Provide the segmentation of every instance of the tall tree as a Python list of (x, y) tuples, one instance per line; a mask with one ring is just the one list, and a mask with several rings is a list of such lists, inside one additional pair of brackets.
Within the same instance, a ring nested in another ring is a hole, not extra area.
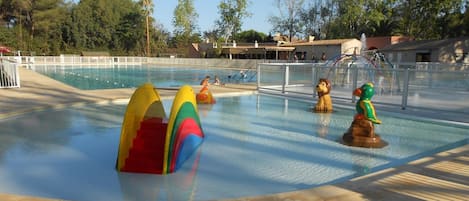
[[(405, 35), (415, 37), (420, 40), (423, 36), (421, 35), (423, 30), (418, 27), (420, 23), (426, 24), (434, 22), (423, 22), (432, 19), (426, 19), (422, 17), (429, 14), (425, 13), (428, 12), (430, 8), (422, 8), (419, 6), (423, 6), (423, 2), (420, 2), (420, 0), (413, 0), (409, 1), (401, 1), (399, 4), (398, 10), (400, 10), (400, 14), (401, 18), (399, 26), (400, 26), (400, 32)], [(430, 7), (433, 2), (428, 1), (428, 4)]]
[(170, 36), (170, 32), (165, 29), (162, 24), (155, 24), (152, 26), (154, 26), (153, 30), (151, 33), (151, 41), (152, 41), (151, 45), (152, 53), (153, 55), (157, 55), (165, 52), (168, 48), (168, 43)]
[(306, 8), (301, 10), (300, 15), (299, 13), (301, 22), (302, 21), (304, 26), (302, 31), (306, 36), (311, 35), (316, 35), (315, 32), (318, 28), (318, 12), (319, 14), (318, 8), (316, 5), (308, 4), (310, 5)]
[(464, 10), (464, 12), (461, 16), (461, 30), (460, 35), (465, 36), (469, 35), (469, 3), (466, 3)]
[(238, 32), (241, 31), (242, 24), (242, 20), (247, 17), (251, 17), (251, 13), (247, 11), (248, 6), (249, 2), (248, 0), (222, 0), (218, 6), (218, 11), (220, 15), (219, 19), (215, 21), (217, 27), (217, 31), (223, 35), (226, 43), (230, 38), (235, 39), (235, 37)]
[(136, 3), (131, 0), (81, 0), (73, 11), (72, 18), (74, 25), (73, 34), (77, 47), (80, 48), (91, 49), (102, 48), (102, 50), (108, 50), (110, 43), (113, 39), (113, 35), (123, 17), (137, 9)]
[(360, 37), (361, 33), (365, 33), (369, 36), (382, 36), (391, 35), (397, 33), (399, 17), (396, 11), (397, 0), (335, 0), (333, 3), (333, 19), (328, 25), (330, 28), (327, 38), (341, 38)]
[[(319, 39), (322, 25), (324, 25), (328, 15), (323, 15), (322, 13), (324, 9), (324, 12), (328, 11), (326, 6), (325, 2), (319, 1), (315, 1), (312, 3), (310, 2), (306, 8), (300, 10), (299, 17), (303, 25), (303, 27), (299, 27), (301, 32), (306, 36), (304, 37), (313, 36), (317, 36), (317, 39)], [(327, 14), (329, 13), (325, 13), (323, 14)]]
[[(453, 23), (452, 18), (462, 13), (463, 0), (441, 0), (437, 1), (419, 0), (398, 0), (399, 4), (397, 11), (399, 11), (399, 16), (401, 16), (400, 31), (403, 35), (411, 36), (417, 39), (438, 39), (450, 35), (447, 31), (449, 24)], [(458, 23), (458, 25), (452, 25), (453, 27), (462, 25)]]
[[(148, 55), (159, 48), (163, 48), (160, 41), (163, 38), (167, 39), (167, 33), (163, 31), (159, 31), (157, 25), (154, 24), (155, 20), (147, 15), (153, 11), (152, 5), (145, 4), (146, 0), (82, 0), (73, 6), (71, 17), (63, 27), (63, 34), (66, 46), (72, 48), (76, 51), (92, 50), (93, 51), (108, 51), (115, 55)], [(160, 37), (159, 33), (163, 33), (164, 37)]]
[(196, 21), (198, 17), (193, 4), (193, 0), (178, 0), (178, 4), (174, 11), (174, 15), (173, 24), (175, 28), (174, 33), (176, 40), (177, 46), (186, 46), (191, 43), (191, 39), (196, 29)]
[(8, 21), (13, 22), (11, 26), (18, 26), (18, 34), (19, 38), (18, 41), (26, 41), (17, 47), (23, 50), (38, 50), (47, 55), (52, 49), (58, 50), (61, 39), (60, 28), (67, 15), (65, 3), (63, 0), (6, 0), (1, 2), (2, 8), (8, 8)]
[[(60, 42), (62, 41), (61, 34), (61, 27), (66, 18), (67, 14), (64, 1), (62, 0), (36, 0), (32, 2), (32, 9), (30, 29), (30, 37), (33, 42), (35, 47), (41, 52), (48, 55), (52, 54), (55, 55), (60, 53)], [(37, 37), (37, 40), (34, 40), (34, 37)]]
[(252, 43), (256, 42), (256, 41), (260, 43), (263, 42), (272, 42), (270, 41), (269, 41), (269, 37), (265, 34), (261, 32), (257, 32), (257, 31), (250, 29), (252, 30), (243, 31), (237, 34), (237, 37), (236, 37), (239, 41), (240, 42)]
[(320, 18), (319, 20), (318, 39), (323, 39), (328, 37), (331, 29), (331, 23), (334, 17), (334, 3), (331, 1), (327, 1), (325, 4), (321, 5), (320, 12), (319, 11)]
[(464, 8), (464, 4), (469, 4), (469, 0), (464, 3), (460, 0), (447, 0), (445, 1), (441, 1), (437, 9), (437, 21), (436, 25), (435, 30), (437, 30), (437, 38), (442, 38), (455, 37), (463, 35), (462, 30), (464, 26), (464, 20), (462, 16), (464, 15), (463, 11), (467, 12), (466, 8)]
[(387, 36), (397, 34), (398, 22), (399, 16), (397, 15), (396, 8), (394, 8), (396, 0), (376, 0), (374, 1), (370, 1), (367, 6), (367, 9), (370, 13), (370, 19), (366, 25), (366, 32), (367, 36)]
[(25, 50), (27, 42), (29, 38), (24, 37), (26, 32), (25, 27), (24, 21), (25, 17), (23, 11), (30, 9), (29, 3), (31, 3), (27, 1), (9, 0), (2, 0), (0, 3), (0, 7), (1, 17), (3, 21), (2, 25), (3, 25), (5, 31), (12, 32), (9, 28), (13, 28), (16, 36), (15, 41), (17, 41), (16, 48), (18, 49)]
[(273, 30), (282, 33), (288, 33), (290, 43), (293, 37), (297, 35), (297, 33), (301, 33), (303, 27), (303, 23), (301, 19), (301, 11), (303, 7), (304, 0), (277, 0), (277, 8), (278, 6), (280, 16), (274, 16), (269, 19), (270, 23), (274, 26)]
[(337, 18), (333, 21), (332, 28), (334, 31), (330, 36), (334, 38), (346, 38), (359, 36), (363, 31), (365, 27), (365, 22), (366, 18), (365, 11), (366, 6), (365, 4), (365, 0), (336, 0), (335, 4), (336, 8)]
[[(146, 37), (145, 34), (149, 34), (149, 28), (147, 28), (142, 19), (146, 17), (139, 12), (131, 12), (124, 16), (117, 27), (115, 34), (113, 34), (114, 39), (110, 49), (118, 50), (122, 50), (126, 55), (137, 55), (142, 52), (149, 57), (150, 49), (150, 36)], [(140, 49), (142, 51), (137, 51)], [(145, 32), (142, 30), (146, 30)]]
[(143, 10), (145, 18), (145, 27), (146, 33), (145, 31), (146, 39), (146, 47), (145, 51), (147, 56), (150, 56), (151, 52), (150, 47), (150, 23), (151, 25), (150, 18), (150, 14), (153, 13), (153, 5), (152, 1), (148, 0), (143, 0), (142, 2), (143, 6)]

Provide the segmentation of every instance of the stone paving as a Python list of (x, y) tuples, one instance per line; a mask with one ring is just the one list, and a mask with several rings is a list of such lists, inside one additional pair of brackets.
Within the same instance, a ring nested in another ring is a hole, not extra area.
[[(367, 175), (336, 185), (328, 185), (310, 189), (268, 195), (222, 200), (225, 201), (262, 201), (299, 200), (303, 201), (336, 200), (352, 201), (358, 200), (467, 200), (469, 193), (469, 144), (461, 147), (439, 153), (433, 156), (420, 159), (399, 167), (387, 169)], [(133, 89), (90, 90), (85, 91), (74, 88), (32, 71), (20, 68), (21, 88), (0, 89), (0, 120), (29, 112), (51, 108), (59, 108), (85, 102), (109, 102), (119, 100), (128, 100), (133, 93)], [(215, 97), (256, 93), (256, 87), (251, 85), (239, 85), (229, 84), (221, 87), (215, 85), (211, 89)], [(57, 201), (57, 199), (31, 197), (20, 195), (0, 194), (0, 201)], [(162, 97), (173, 97), (177, 90), (168, 89), (162, 89), (158, 91)], [(465, 116), (453, 117), (462, 120)], [(194, 90), (199, 90), (198, 86), (194, 86)]]

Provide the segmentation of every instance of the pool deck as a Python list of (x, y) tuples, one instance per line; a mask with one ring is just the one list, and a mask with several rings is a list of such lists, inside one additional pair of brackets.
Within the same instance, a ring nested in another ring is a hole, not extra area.
[[(20, 68), (21, 88), (11, 88), (1, 89), (0, 98), (0, 119), (42, 109), (55, 108), (59, 108), (75, 104), (90, 103), (103, 103), (124, 100), (129, 100), (135, 89), (128, 88), (120, 89), (88, 90), (81, 90), (70, 86), (33, 71), (24, 68)], [(224, 96), (246, 94), (251, 94), (255, 93), (256, 87), (253, 85), (240, 85), (230, 84), (225, 86), (212, 86), (210, 89), (215, 96)], [(166, 98), (174, 97), (178, 89), (164, 88), (158, 90), (161, 97)], [(199, 91), (201, 86), (194, 86), (194, 91)]]
[[(468, 200), (469, 194), (469, 144), (461, 147), (441, 152), (432, 156), (423, 158), (395, 168), (390, 168), (334, 185), (326, 185), (320, 187), (276, 194), (228, 199), (222, 201), (247, 201), (296, 200), (300, 201), (339, 200), (349, 201), (372, 200)], [(121, 100), (128, 100), (135, 89), (90, 90), (86, 91), (77, 89), (27, 69), (20, 68), (21, 88), (0, 89), (0, 120), (13, 117), (35, 111), (53, 108), (63, 108), (71, 105), (87, 103), (109, 103)], [(256, 93), (256, 87), (251, 85), (242, 85), (228, 84), (224, 86), (214, 86), (210, 88), (215, 97)], [(32, 197), (22, 195), (0, 194), (0, 201), (56, 201), (61, 199)], [(161, 97), (173, 97), (177, 90), (171, 89), (158, 89)], [(460, 119), (460, 123), (467, 121), (466, 115), (455, 117), (453, 114), (452, 118)], [(199, 86), (194, 86), (195, 91), (199, 91)], [(422, 114), (428, 115), (424, 110)]]

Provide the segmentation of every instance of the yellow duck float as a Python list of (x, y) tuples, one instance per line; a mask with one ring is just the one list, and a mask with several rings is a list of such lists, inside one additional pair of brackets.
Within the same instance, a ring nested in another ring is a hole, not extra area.
[(197, 95), (196, 96), (197, 103), (202, 104), (215, 104), (216, 102), (216, 101), (213, 96), (208, 87), (208, 85), (204, 85)]
[(216, 102), (212, 94), (209, 89), (209, 85), (210, 76), (206, 76), (201, 82), (200, 85), (202, 85), (202, 87), (200, 91), (196, 95), (196, 100), (198, 104), (215, 104)]

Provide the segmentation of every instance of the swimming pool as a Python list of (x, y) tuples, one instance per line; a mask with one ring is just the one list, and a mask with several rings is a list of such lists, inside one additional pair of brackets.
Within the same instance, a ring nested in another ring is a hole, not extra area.
[(35, 66), (35, 71), (62, 82), (83, 90), (103, 89), (124, 88), (135, 88), (146, 82), (151, 82), (155, 86), (160, 88), (167, 87), (178, 87), (184, 85), (199, 85), (201, 80), (208, 75), (213, 78), (217, 74), (223, 83), (243, 83), (256, 82), (256, 72), (251, 70), (242, 70), (247, 76), (241, 77), (239, 69), (208, 68), (182, 67), (160, 67), (144, 65), (127, 65), (105, 66), (63, 66), (49, 65), (47, 66)]
[[(199, 105), (201, 121), (206, 136), (205, 141), (193, 156), (176, 173), (164, 176), (143, 174), (119, 173), (114, 169), (122, 120), (126, 104), (98, 105), (92, 104), (61, 109), (36, 112), (13, 118), (0, 121), (0, 193), (8, 193), (77, 200), (207, 200), (275, 193), (308, 188), (345, 181), (351, 178), (389, 167), (403, 164), (411, 160), (463, 145), (467, 143), (467, 128), (462, 126), (450, 126), (437, 123), (398, 118), (377, 110), (383, 124), (376, 127), (376, 131), (389, 145), (382, 149), (367, 149), (345, 146), (337, 142), (349, 126), (353, 117), (354, 110), (336, 107), (336, 112), (329, 114), (321, 114), (308, 112), (313, 103), (264, 95), (241, 96), (218, 98), (215, 105)], [(164, 100), (165, 111), (169, 111), (172, 100)]]
[[(146, 65), (126, 65), (104, 66), (84, 66), (76, 65), (72, 66), (50, 65), (33, 67), (35, 71), (59, 81), (83, 90), (124, 88), (135, 88), (146, 82), (150, 82), (155, 86), (160, 88), (173, 87), (179, 87), (183, 85), (199, 85), (201, 80), (207, 75), (211, 76), (211, 82), (215, 76), (219, 76), (222, 83), (239, 83), (244, 84), (257, 82), (257, 73), (255, 69), (236, 69), (220, 68), (198, 67), (169, 67)], [(262, 71), (262, 82), (267, 85), (271, 84), (276, 85), (284, 80), (284, 73), (282, 69), (276, 68)], [(299, 70), (290, 70), (289, 75), (290, 82), (294, 81), (310, 84), (312, 67), (307, 67), (299, 68)], [(244, 76), (240, 75), (242, 70)]]

